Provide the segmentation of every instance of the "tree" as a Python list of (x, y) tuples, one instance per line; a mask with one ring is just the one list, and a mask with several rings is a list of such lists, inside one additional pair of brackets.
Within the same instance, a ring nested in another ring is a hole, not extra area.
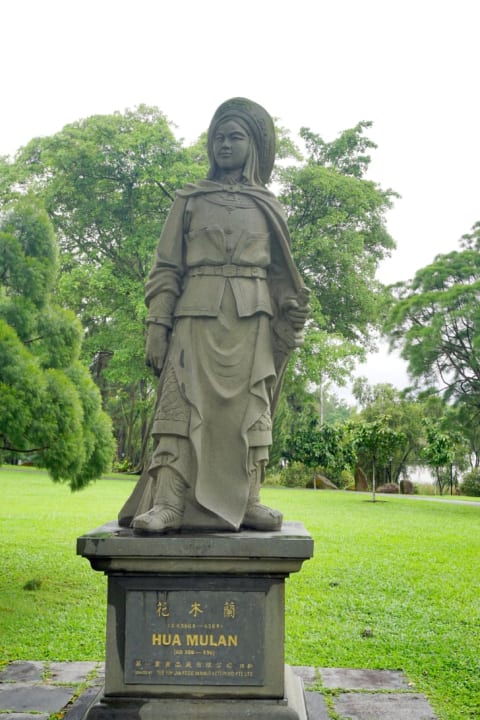
[[(398, 483), (402, 475), (406, 475), (408, 471), (408, 466), (422, 464), (421, 451), (425, 443), (425, 428), (424, 423), (425, 417), (429, 412), (429, 402), (410, 397), (396, 389), (390, 384), (380, 384), (369, 386), (365, 378), (356, 378), (353, 387), (353, 394), (361, 408), (357, 421), (369, 423), (381, 419), (386, 420), (390, 429), (401, 434), (402, 442), (394, 446), (384, 465), (385, 477), (385, 482), (394, 482)], [(445, 404), (441, 403), (442, 409)]]
[[(356, 127), (345, 131), (333, 142), (327, 143), (319, 136), (304, 128), (301, 133), (307, 149), (307, 156), (302, 163), (277, 169), (277, 179), (281, 186), (280, 198), (286, 209), (295, 259), (312, 291), (310, 300), (311, 312), (304, 344), (294, 357), (295, 373), (287, 376), (283, 401), (288, 404), (279, 409), (282, 423), (288, 422), (289, 429), (282, 453), (288, 455), (293, 445), (305, 447), (307, 437), (311, 437), (312, 449), (318, 442), (318, 402), (312, 394), (312, 386), (321, 397), (331, 380), (341, 385), (352, 371), (356, 359), (362, 358), (372, 341), (372, 331), (378, 326), (386, 298), (385, 288), (374, 278), (378, 264), (395, 246), (385, 227), (385, 215), (396, 195), (392, 190), (385, 191), (364, 177), (370, 162), (369, 151), (376, 146), (363, 134), (371, 123), (359, 123)], [(292, 393), (292, 378), (295, 382), (295, 389)], [(325, 416), (325, 402), (321, 405)]]
[(470, 422), (474, 417), (477, 424), (480, 410), (480, 222), (474, 225), (472, 232), (463, 236), (461, 242), (462, 250), (436, 256), (433, 263), (418, 271), (412, 281), (398, 284), (394, 289), (395, 298), (385, 326), (392, 347), (400, 348), (402, 356), (406, 359), (411, 376), (425, 387), (440, 390), (447, 401), (464, 403), (470, 410)]
[[(362, 122), (355, 127), (345, 131), (333, 142), (327, 143), (319, 136), (304, 128), (300, 131), (307, 148), (307, 159), (303, 164), (287, 167), (280, 175), (282, 186), (281, 198), (286, 208), (292, 239), (293, 253), (312, 291), (312, 315), (304, 353), (309, 359), (310, 380), (318, 383), (318, 367), (323, 371), (323, 379), (339, 380), (350, 372), (354, 358), (362, 357), (371, 340), (371, 331), (378, 324), (385, 299), (384, 289), (374, 276), (379, 263), (395, 246), (386, 229), (385, 216), (396, 194), (389, 190), (384, 190), (364, 177), (370, 162), (369, 150), (376, 146), (363, 133), (372, 123)], [(317, 359), (317, 378), (312, 372)]]
[(342, 424), (347, 422), (351, 417), (353, 409), (345, 400), (341, 399), (334, 393), (329, 391), (328, 387), (323, 389), (321, 394), (322, 396), (323, 408), (321, 414), (325, 423), (336, 424)]
[(371, 465), (372, 471), (372, 501), (375, 502), (376, 498), (376, 471), (378, 467), (385, 464), (396, 448), (404, 440), (403, 433), (392, 430), (389, 426), (389, 420), (386, 416), (367, 423), (362, 423), (354, 427), (354, 446), (358, 454), (364, 456)]
[(427, 426), (427, 443), (423, 449), (422, 454), (428, 466), (434, 471), (436, 479), (436, 485), (438, 488), (441, 496), (443, 491), (449, 480), (452, 485), (452, 472), (455, 455), (455, 439), (447, 433), (441, 431), (439, 427), (429, 423)]
[(447, 430), (454, 433), (457, 437), (461, 437), (465, 446), (466, 465), (470, 465), (472, 470), (480, 468), (480, 426), (477, 421), (477, 413), (473, 412), (467, 403), (459, 403), (454, 406), (449, 406), (447, 416)]
[[(433, 263), (418, 271), (412, 281), (394, 286), (395, 297), (385, 327), (392, 346), (401, 348), (402, 356), (407, 360), (409, 371), (417, 386), (424, 389), (425, 396), (440, 393), (448, 407), (444, 414), (442, 432), (460, 434), (469, 443), (469, 451), (463, 450), (464, 456), (468, 455), (473, 466), (477, 466), (479, 461), (480, 437), (478, 430), (480, 409), (480, 221), (473, 226), (472, 231), (461, 238), (460, 250), (437, 256)], [(437, 438), (430, 451), (436, 455), (440, 453), (441, 438)], [(441, 490), (442, 479), (440, 469), (437, 473), (437, 482)]]
[(53, 289), (56, 277), (57, 251), (53, 229), (46, 213), (31, 198), (24, 198), (5, 212), (0, 225), (0, 255), (1, 259), (0, 292), (0, 456), (33, 456), (47, 468), (54, 480), (66, 480), (76, 490), (99, 476), (109, 468), (114, 448), (110, 421), (101, 408), (100, 395), (87, 370), (78, 360), (82, 334), (81, 326), (72, 312), (58, 307), (53, 301)]
[(318, 422), (318, 417), (310, 417), (309, 419), (305, 418), (303, 425), (299, 427), (290, 444), (290, 456), (309, 467), (321, 467), (330, 477), (334, 481), (339, 479), (342, 471), (349, 469), (354, 463), (355, 458), (348, 424), (324, 424), (320, 426)]
[(480, 497), (480, 471), (477, 467), (463, 476), (461, 485), (460, 490), (462, 495), (466, 495), (472, 497)]
[[(327, 468), (325, 457), (321, 460), (323, 442), (321, 430), (324, 424), (335, 428), (343, 426), (348, 420), (352, 412), (345, 402), (340, 400), (326, 388), (322, 388), (320, 392), (308, 381), (308, 377), (301, 369), (302, 355), (291, 363), (285, 375), (283, 390), (274, 420), (273, 435), (273, 444), (270, 454), (270, 466), (276, 466), (282, 458), (293, 459), (314, 467), (322, 464)], [(328, 463), (328, 470), (337, 476), (346, 464), (342, 459), (344, 454), (343, 442), (337, 446), (336, 461)], [(333, 444), (327, 452), (333, 452)]]

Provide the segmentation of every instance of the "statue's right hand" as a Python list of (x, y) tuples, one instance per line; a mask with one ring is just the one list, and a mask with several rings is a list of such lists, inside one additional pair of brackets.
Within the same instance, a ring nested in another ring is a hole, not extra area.
[(168, 328), (160, 324), (149, 323), (148, 327), (146, 345), (146, 366), (152, 368), (155, 375), (159, 376), (163, 366), (168, 346)]

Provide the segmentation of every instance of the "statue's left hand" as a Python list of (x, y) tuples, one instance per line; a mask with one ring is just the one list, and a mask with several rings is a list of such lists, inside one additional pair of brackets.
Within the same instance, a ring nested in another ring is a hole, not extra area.
[(288, 320), (294, 329), (299, 331), (303, 329), (308, 315), (309, 309), (307, 304), (302, 305), (294, 298), (289, 298), (283, 305), (283, 310)]

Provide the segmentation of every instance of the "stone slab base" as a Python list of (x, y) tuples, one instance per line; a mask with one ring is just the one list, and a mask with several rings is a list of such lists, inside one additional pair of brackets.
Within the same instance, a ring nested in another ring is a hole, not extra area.
[(254, 699), (183, 699), (177, 698), (153, 699), (109, 697), (93, 704), (85, 714), (82, 720), (253, 720), (307, 720), (303, 683), (299, 677), (295, 675), (290, 667), (285, 667), (285, 691), (286, 696), (284, 700)]

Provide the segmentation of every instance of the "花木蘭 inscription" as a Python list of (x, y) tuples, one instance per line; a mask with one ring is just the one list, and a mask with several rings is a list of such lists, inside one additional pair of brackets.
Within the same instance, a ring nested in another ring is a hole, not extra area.
[(264, 636), (265, 592), (249, 592), (205, 590), (173, 590), (129, 590), (126, 596), (125, 683), (138, 684), (258, 685), (262, 685), (264, 673), (263, 643), (258, 640)]

